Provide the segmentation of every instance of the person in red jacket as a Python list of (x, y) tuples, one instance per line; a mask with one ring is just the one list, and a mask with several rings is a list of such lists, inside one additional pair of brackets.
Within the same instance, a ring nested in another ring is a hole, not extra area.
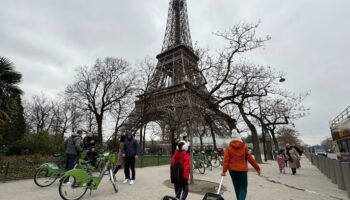
[(233, 183), (237, 200), (245, 200), (247, 193), (247, 188), (248, 184), (247, 175), (248, 168), (247, 161), (253, 166), (260, 176), (260, 168), (252, 156), (249, 154), (247, 145), (242, 141), (240, 136), (237, 131), (233, 130), (232, 140), (224, 152), (224, 156), (222, 176), (226, 176), (226, 172), (229, 170), (230, 175)]
[(179, 182), (181, 183), (174, 183), (176, 198), (183, 200), (187, 199), (188, 191), (188, 183), (190, 171), (190, 156), (188, 152), (189, 144), (185, 141), (180, 141), (177, 145), (176, 150), (173, 156), (172, 155), (171, 165), (171, 169), (173, 169), (173, 166), (177, 163), (179, 163), (183, 172), (181, 175), (180, 179), (182, 179), (183, 180)]

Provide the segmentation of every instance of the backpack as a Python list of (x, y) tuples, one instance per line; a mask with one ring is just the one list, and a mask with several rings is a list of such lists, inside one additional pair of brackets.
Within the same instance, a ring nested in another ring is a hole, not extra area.
[(171, 164), (171, 183), (178, 185), (182, 184), (184, 182), (183, 173), (183, 169), (180, 163), (179, 162), (175, 162), (172, 166)]

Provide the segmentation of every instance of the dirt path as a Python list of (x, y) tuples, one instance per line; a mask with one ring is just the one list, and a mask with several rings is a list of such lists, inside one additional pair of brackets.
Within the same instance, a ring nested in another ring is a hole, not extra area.
[[(262, 169), (262, 176), (257, 176), (253, 170), (250, 170), (249, 177), (248, 200), (258, 200), (262, 199), (277, 200), (316, 200), (348, 200), (344, 191), (338, 190), (336, 185), (332, 183), (304, 158), (302, 160), (302, 168), (298, 170), (296, 176), (291, 175), (289, 168), (286, 175), (280, 175), (277, 169), (276, 163), (272, 162), (261, 165)], [(137, 177), (136, 184), (131, 186), (120, 183), (123, 178), (122, 172), (117, 175), (119, 189), (119, 193), (114, 193), (113, 189), (107, 177), (104, 178), (98, 190), (92, 192), (91, 197), (88, 193), (82, 198), (88, 200), (112, 200), (116, 199), (125, 200), (147, 200), (158, 199), (167, 194), (174, 194), (173, 190), (164, 186), (163, 182), (169, 178), (169, 166), (163, 166), (161, 167), (150, 167), (141, 169), (137, 169)], [(0, 199), (5, 200), (59, 200), (58, 187), (58, 181), (48, 188), (39, 188), (34, 184), (32, 180), (19, 181), (0, 184)], [(209, 181), (218, 182), (220, 178), (220, 169), (215, 169), (212, 171), (208, 171), (205, 175), (195, 174), (196, 179), (208, 180)], [(224, 181), (227, 191), (223, 195), (225, 199), (235, 199), (232, 183), (228, 175)], [(188, 200), (201, 200), (204, 196), (190, 193)]]

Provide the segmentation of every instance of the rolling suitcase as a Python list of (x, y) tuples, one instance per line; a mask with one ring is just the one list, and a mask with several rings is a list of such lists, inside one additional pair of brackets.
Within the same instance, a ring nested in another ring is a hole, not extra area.
[(204, 200), (224, 200), (224, 199), (220, 194), (221, 187), (223, 182), (223, 178), (224, 178), (222, 175), (219, 187), (217, 193), (206, 193), (203, 199)]
[(177, 198), (169, 196), (165, 196), (161, 199), (164, 200), (179, 200)]

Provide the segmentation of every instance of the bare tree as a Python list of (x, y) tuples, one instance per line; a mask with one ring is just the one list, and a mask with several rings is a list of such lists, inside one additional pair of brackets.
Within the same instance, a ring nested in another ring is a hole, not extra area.
[(31, 101), (30, 102), (26, 102), (24, 107), (25, 111), (25, 117), (26, 123), (30, 131), (38, 132), (45, 131), (49, 131), (52, 126), (54, 118), (53, 111), (54, 108), (53, 103), (49, 98), (42, 93), (41, 94), (40, 96), (36, 95), (33, 96)]
[(265, 69), (259, 66), (253, 66), (244, 64), (240, 65), (237, 64), (238, 56), (255, 49), (263, 46), (265, 41), (270, 40), (269, 36), (262, 38), (256, 36), (256, 30), (260, 23), (254, 24), (243, 23), (236, 25), (226, 31), (216, 33), (216, 35), (227, 41), (227, 45), (219, 51), (218, 55), (215, 57), (208, 54), (200, 57), (206, 60), (200, 65), (208, 83), (209, 89), (209, 94), (212, 99), (216, 99), (216, 104), (223, 108), (231, 104), (232, 105), (236, 106), (241, 114), (242, 118), (249, 128), (253, 135), (254, 153), (256, 159), (258, 163), (262, 163), (259, 146), (259, 141), (256, 129), (254, 125), (246, 114), (245, 107), (246, 101), (254, 97), (267, 95), (264, 89), (269, 86), (269, 80), (265, 78)]
[(286, 126), (282, 127), (276, 132), (278, 136), (277, 139), (279, 143), (280, 146), (286, 146), (286, 144), (295, 145), (299, 146), (301, 144), (301, 140), (299, 138), (299, 134), (296, 129), (288, 127), (289, 126)]
[(134, 90), (134, 84), (135, 76), (128, 62), (120, 58), (112, 58), (108, 57), (102, 60), (97, 58), (95, 65), (88, 67), (80, 67), (77, 69), (76, 82), (66, 88), (66, 94), (72, 98), (76, 99), (78, 107), (83, 110), (89, 110), (94, 114), (97, 125), (98, 141), (102, 144), (103, 140), (102, 127), (105, 114), (111, 112), (114, 106), (132, 94)]

